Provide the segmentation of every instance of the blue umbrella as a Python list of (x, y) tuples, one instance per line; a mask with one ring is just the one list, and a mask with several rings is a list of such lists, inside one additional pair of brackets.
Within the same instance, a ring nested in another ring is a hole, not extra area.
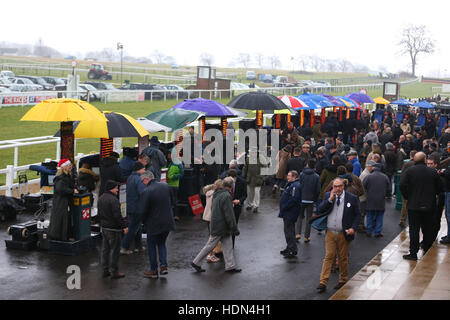
[(417, 107), (431, 109), (429, 108), (434, 108), (434, 106), (432, 104), (425, 100), (421, 101), (417, 103), (415, 103), (411, 106)]
[(303, 94), (296, 96), (298, 98), (303, 101), (308, 105), (308, 101), (317, 108), (329, 107), (333, 107), (335, 106), (330, 100), (323, 96), (309, 93), (303, 93)]
[(180, 109), (201, 112), (205, 113), (205, 117), (234, 117), (239, 116), (232, 110), (231, 110), (226, 106), (216, 101), (206, 99), (198, 98), (196, 99), (191, 99), (185, 100), (179, 103), (172, 107), (172, 109)]
[(391, 106), (392, 104), (402, 106), (408, 106), (413, 104), (409, 101), (405, 99), (399, 99), (401, 100), (397, 100), (393, 102), (391, 102)]

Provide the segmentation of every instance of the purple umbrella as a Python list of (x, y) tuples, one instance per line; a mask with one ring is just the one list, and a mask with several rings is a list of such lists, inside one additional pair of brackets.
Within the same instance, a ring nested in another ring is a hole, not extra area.
[(318, 94), (326, 98), (331, 101), (334, 105), (334, 106), (339, 107), (344, 107), (347, 105), (337, 98), (336, 97), (324, 94)]
[(198, 98), (194, 99), (185, 100), (179, 103), (172, 107), (172, 109), (177, 109), (177, 108), (181, 109), (201, 112), (205, 113), (205, 117), (234, 117), (239, 116), (231, 110), (226, 106), (216, 101), (206, 99)]
[(363, 93), (354, 92), (346, 95), (344, 96), (347, 97), (355, 101), (360, 104), (363, 103), (375, 103), (373, 99), (369, 96)]

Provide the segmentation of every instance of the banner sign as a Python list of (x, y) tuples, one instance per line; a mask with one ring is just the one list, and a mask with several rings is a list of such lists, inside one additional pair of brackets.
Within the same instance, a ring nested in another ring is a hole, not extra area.
[(0, 95), (0, 105), (4, 106), (25, 105), (37, 104), (43, 101), (48, 99), (57, 98), (57, 93), (50, 93), (46, 94), (37, 94), (15, 95)]

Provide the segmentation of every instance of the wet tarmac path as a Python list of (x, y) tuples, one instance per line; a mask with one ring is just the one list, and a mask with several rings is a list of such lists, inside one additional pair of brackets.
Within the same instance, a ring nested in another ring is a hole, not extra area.
[[(316, 230), (312, 229), (310, 243), (299, 242), (299, 253), (296, 259), (285, 259), (279, 253), (286, 245), (284, 236), (282, 219), (278, 218), (279, 197), (272, 196), (269, 189), (263, 189), (262, 194), (261, 206), (258, 213), (249, 212), (244, 208), (239, 221), (240, 236), (236, 238), (235, 254), (238, 267), (243, 269), (241, 273), (235, 274), (224, 273), (224, 262), (212, 264), (203, 263), (206, 273), (197, 273), (190, 267), (190, 263), (206, 242), (208, 237), (207, 224), (198, 217), (183, 216), (176, 224), (177, 230), (169, 235), (167, 243), (169, 274), (156, 279), (143, 278), (143, 272), (149, 269), (149, 262), (147, 252), (120, 257), (119, 265), (120, 271), (126, 274), (126, 278), (115, 280), (101, 278), (101, 268), (99, 264), (100, 248), (79, 256), (66, 256), (50, 254), (46, 251), (24, 251), (7, 249), (4, 240), (11, 238), (5, 233), (8, 226), (15, 223), (32, 220), (33, 214), (22, 214), (17, 216), (17, 221), (0, 222), (0, 299), (144, 299), (155, 300), (159, 299), (192, 300), (290, 300), (294, 299), (315, 300), (326, 300), (335, 293), (334, 286), (338, 280), (338, 273), (331, 274), (330, 281), (326, 292), (320, 295), (316, 292), (325, 251), (324, 232), (320, 236)], [(383, 238), (368, 238), (363, 234), (358, 234), (350, 247), (349, 270), (349, 279), (356, 273), (399, 234), (402, 229), (398, 225), (400, 212), (395, 210), (395, 198), (387, 201), (384, 219)], [(81, 289), (68, 290), (66, 283), (69, 276), (66, 272), (69, 265), (78, 265), (81, 270)]]

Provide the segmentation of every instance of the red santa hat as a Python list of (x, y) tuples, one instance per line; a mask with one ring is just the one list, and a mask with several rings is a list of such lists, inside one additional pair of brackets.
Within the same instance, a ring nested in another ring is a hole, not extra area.
[(66, 159), (61, 159), (58, 164), (58, 167), (61, 168), (66, 166), (70, 164), (71, 164), (70, 160)]

